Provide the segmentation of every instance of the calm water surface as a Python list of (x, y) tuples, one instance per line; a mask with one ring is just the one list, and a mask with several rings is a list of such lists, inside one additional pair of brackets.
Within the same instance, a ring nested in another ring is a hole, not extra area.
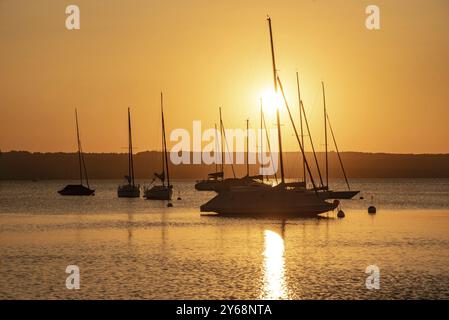
[[(96, 196), (84, 198), (61, 197), (55, 192), (70, 181), (12, 182), (0, 181), (0, 298), (49, 299), (295, 299), (388, 299), (449, 298), (449, 180), (354, 180), (354, 188), (363, 190), (364, 200), (344, 201), (345, 219), (335, 219), (333, 213), (326, 219), (293, 219), (285, 221), (272, 219), (238, 219), (201, 216), (198, 207), (214, 194), (195, 192), (192, 182), (176, 182), (174, 196), (183, 198), (173, 201), (174, 208), (166, 208), (166, 202), (116, 198), (116, 187), (121, 181), (93, 181), (92, 186), (97, 189)], [(73, 264), (79, 266), (81, 274), (81, 290), (65, 289), (66, 267)], [(365, 268), (370, 265), (378, 265), (381, 273), (381, 289), (367, 290)], [(372, 202), (379, 210), (377, 215), (369, 216), (365, 210)], [(333, 181), (335, 186), (343, 186), (342, 181)]]

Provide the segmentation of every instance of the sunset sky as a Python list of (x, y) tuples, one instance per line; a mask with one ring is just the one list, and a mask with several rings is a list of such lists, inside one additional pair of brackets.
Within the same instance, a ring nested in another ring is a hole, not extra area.
[[(273, 86), (269, 38), (266, 15), (271, 15), (279, 74), (283, 81), (294, 116), (298, 118), (295, 72), (299, 71), (303, 98), (318, 149), (323, 147), (321, 80), (326, 84), (328, 109), (341, 151), (410, 153), (449, 153), (449, 0), (368, 0), (284, 0), (276, 1), (254, 0), (188, 0), (81, 0), (65, 1), (43, 0), (0, 0), (0, 150), (57, 151), (75, 151), (74, 108), (78, 108), (83, 143), (85, 152), (125, 152), (127, 144), (127, 108), (131, 106), (135, 152), (160, 149), (160, 128), (159, 93), (164, 92), (167, 131), (177, 128), (192, 129), (192, 120), (201, 120), (205, 128), (213, 127), (218, 120), (218, 107), (222, 105), (225, 126), (244, 128), (246, 118), (250, 119), (252, 126), (259, 125), (259, 97)], [(65, 27), (65, 7), (71, 4), (79, 5), (81, 12), (81, 30), (68, 31)], [(371, 31), (365, 28), (365, 7), (371, 4), (380, 6), (381, 30)], [(285, 111), (281, 114), (287, 150), (298, 150)], [(270, 126), (275, 124), (272, 111), (268, 114)]]

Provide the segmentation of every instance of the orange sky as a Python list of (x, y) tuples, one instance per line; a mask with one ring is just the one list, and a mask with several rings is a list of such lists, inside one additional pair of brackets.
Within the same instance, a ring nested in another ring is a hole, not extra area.
[[(245, 126), (245, 119), (250, 118), (254, 127), (258, 124), (259, 98), (263, 91), (272, 87), (271, 62), (266, 14), (272, 16), (278, 67), (292, 108), (297, 116), (295, 70), (299, 70), (303, 97), (318, 149), (323, 145), (320, 81), (326, 82), (328, 109), (342, 151), (412, 153), (449, 153), (448, 125), (449, 111), (449, 2), (445, 0), (397, 0), (393, 1), (317, 0), (178, 1), (134, 0), (125, 1), (101, 0), (54, 1), (50, 0), (0, 0), (0, 150), (59, 151), (73, 151), (75, 147), (73, 109), (78, 106), (84, 149), (88, 152), (124, 152), (127, 144), (126, 127), (127, 107), (132, 107), (134, 144), (137, 152), (152, 149), (160, 149), (159, 91), (164, 90), (166, 105), (166, 124), (169, 131), (175, 128), (191, 128), (193, 120), (203, 120), (203, 126), (212, 127), (217, 120), (218, 106), (223, 106), (224, 120), (228, 128)], [(65, 29), (65, 6), (76, 3), (81, 8), (81, 30), (69, 31)], [(381, 9), (381, 31), (370, 31), (365, 28), (365, 6), (376, 3)], [(297, 150), (287, 117), (282, 113), (287, 150)]]

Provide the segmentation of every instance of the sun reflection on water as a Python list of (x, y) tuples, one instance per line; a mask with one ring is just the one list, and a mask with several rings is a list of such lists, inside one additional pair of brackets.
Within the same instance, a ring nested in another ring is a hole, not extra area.
[(272, 300), (277, 299), (289, 299), (285, 275), (284, 239), (277, 233), (269, 230), (264, 230), (264, 244), (265, 248), (264, 253), (264, 283), (262, 295), (262, 299)]

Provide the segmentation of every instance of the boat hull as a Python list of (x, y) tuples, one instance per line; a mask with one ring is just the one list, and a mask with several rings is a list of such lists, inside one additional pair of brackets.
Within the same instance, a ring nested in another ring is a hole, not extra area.
[(247, 187), (264, 187), (271, 188), (271, 185), (265, 184), (263, 181), (254, 179), (251, 177), (245, 177), (241, 178), (229, 178), (222, 181), (218, 184), (215, 186), (214, 191), (218, 193), (229, 191), (234, 188)]
[(163, 186), (153, 186), (152, 188), (148, 189), (145, 190), (144, 195), (145, 199), (150, 200), (171, 200), (172, 198), (173, 190), (171, 187)]
[(95, 190), (89, 188), (82, 185), (67, 185), (67, 186), (63, 188), (64, 189), (58, 191), (59, 194), (63, 196), (90, 196), (95, 194)]
[(319, 197), (325, 200), (328, 199), (351, 199), (361, 191), (326, 191), (318, 194), (321, 196)]
[(117, 192), (118, 197), (125, 198), (136, 198), (140, 197), (140, 188), (139, 186), (127, 185), (123, 185), (118, 187)]
[(223, 181), (219, 180), (204, 180), (197, 182), (195, 185), (195, 189), (199, 191), (215, 191), (216, 188), (218, 184), (219, 184)]
[(256, 188), (257, 190), (244, 190), (249, 188), (242, 188), (243, 190), (236, 191), (234, 190), (222, 192), (200, 207), (201, 212), (214, 212), (224, 216), (241, 216), (264, 217), (313, 217), (325, 212), (334, 210), (338, 205), (338, 203), (329, 203), (317, 197), (315, 193), (309, 192), (300, 192), (293, 190), (277, 190), (274, 188)]

